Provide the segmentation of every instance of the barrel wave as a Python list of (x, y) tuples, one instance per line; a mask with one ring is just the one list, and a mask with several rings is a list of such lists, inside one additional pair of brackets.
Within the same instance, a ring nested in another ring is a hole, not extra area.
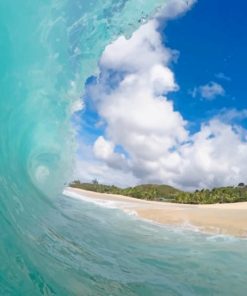
[[(0, 296), (103, 296), (224, 295), (246, 295), (247, 252), (247, 240), (217, 235), (207, 235), (179, 227), (162, 227), (139, 220), (122, 212), (86, 202), (87, 198), (80, 200), (69, 198), (61, 193), (73, 170), (76, 151), (76, 133), (72, 124), (72, 115), (78, 108), (86, 79), (97, 71), (97, 62), (105, 47), (121, 34), (129, 35), (171, 0), (20, 0), (16, 1), (0, 0)], [(175, 5), (179, 4), (179, 0), (174, 0)]]
[(78, 261), (85, 256), (75, 241), (71, 239), (68, 232), (70, 220), (61, 209), (57, 200), (60, 193), (73, 168), (73, 158), (75, 151), (74, 131), (69, 121), (82, 92), (85, 79), (96, 70), (97, 61), (105, 46), (120, 34), (130, 34), (139, 24), (152, 15), (164, 4), (165, 0), (146, 1), (138, 0), (94, 0), (90, 1), (82, 0), (44, 0), (23, 0), (17, 1), (1, 0), (0, 5), (0, 138), (0, 230), (0, 295), (104, 295), (99, 292), (92, 293), (88, 290), (86, 281), (92, 281), (89, 276), (79, 272)]

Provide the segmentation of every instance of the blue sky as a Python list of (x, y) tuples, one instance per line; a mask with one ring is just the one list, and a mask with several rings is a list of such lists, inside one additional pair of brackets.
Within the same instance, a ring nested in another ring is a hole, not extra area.
[(75, 118), (80, 118), (78, 158), (79, 162), (78, 177), (86, 181), (97, 178), (102, 182), (125, 186), (140, 183), (164, 183), (191, 190), (196, 188), (229, 185), (244, 181), (243, 176), (247, 174), (243, 161), (247, 158), (247, 141), (246, 74), (247, 60), (246, 56), (247, 42), (246, 34), (247, 20), (244, 15), (247, 5), (242, 0), (233, 5), (230, 1), (189, 0), (186, 6), (182, 0), (170, 0), (170, 5), (163, 12), (163, 17), (153, 20), (136, 31), (130, 40), (121, 37), (106, 48), (99, 62), (99, 76), (89, 78), (84, 98), (85, 107)]
[[(217, 0), (211, 1), (203, 0), (199, 0), (190, 12), (182, 17), (169, 22), (163, 33), (166, 37), (166, 45), (179, 50), (180, 54), (178, 62), (173, 67), (181, 91), (172, 96), (174, 100), (176, 108), (180, 110), (185, 117), (191, 121), (196, 121), (210, 117), (221, 109), (226, 108), (234, 108), (241, 109), (246, 108), (246, 88), (247, 78), (246, 74), (247, 64), (247, 57), (246, 53), (247, 45), (247, 20), (246, 15), (247, 5), (247, 1), (235, 1), (237, 2)], [(192, 89), (196, 86), (208, 83), (210, 81), (216, 81), (225, 87), (226, 95), (209, 102), (205, 100), (195, 99), (188, 95), (188, 90)], [(216, 74), (222, 73), (230, 79), (220, 79)]]

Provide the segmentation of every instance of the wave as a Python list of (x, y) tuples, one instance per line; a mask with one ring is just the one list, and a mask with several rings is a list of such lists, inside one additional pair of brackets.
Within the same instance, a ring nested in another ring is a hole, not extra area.
[(84, 195), (79, 194), (65, 189), (63, 192), (64, 195), (74, 199), (80, 200), (84, 202), (91, 203), (97, 205), (101, 207), (112, 209), (119, 209), (121, 205), (124, 206), (124, 202), (118, 201), (117, 203), (116, 201), (102, 200), (95, 198), (91, 198)]
[[(78, 272), (77, 263), (82, 254), (76, 253), (75, 242), (69, 240), (62, 226), (70, 223), (70, 219), (61, 212), (56, 201), (73, 167), (73, 157), (76, 146), (73, 129), (70, 122), (71, 116), (83, 91), (84, 81), (97, 69), (97, 61), (105, 46), (121, 34), (130, 35), (133, 30), (157, 11), (167, 1), (163, 0), (110, 0), (102, 1), (98, 0), (86, 1), (45, 0), (17, 1), (1, 0), (0, 5), (0, 138), (0, 182), (1, 186), (0, 197), (0, 295), (79, 295), (85, 285), (82, 281), (83, 275)], [(88, 290), (84, 295), (91, 295)]]

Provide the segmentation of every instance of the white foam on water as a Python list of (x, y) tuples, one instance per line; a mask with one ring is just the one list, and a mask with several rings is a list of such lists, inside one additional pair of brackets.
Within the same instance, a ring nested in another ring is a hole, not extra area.
[(201, 227), (191, 224), (188, 220), (183, 222), (183, 223), (171, 225), (172, 224), (163, 224), (156, 221), (143, 218), (139, 216), (137, 212), (133, 209), (127, 209), (128, 205), (126, 202), (118, 201), (105, 200), (89, 197), (85, 195), (70, 191), (69, 189), (66, 189), (62, 192), (65, 196), (85, 202), (93, 204), (100, 207), (111, 209), (118, 209), (123, 211), (127, 215), (133, 218), (162, 228), (171, 231), (178, 233), (193, 232), (199, 234), (205, 235), (209, 241), (217, 241), (222, 240), (229, 241), (243, 240), (247, 240), (247, 237), (237, 237), (230, 235), (220, 233), (220, 228), (212, 228), (210, 232)]
[[(71, 198), (83, 201), (85, 202), (94, 204), (101, 207), (113, 209), (117, 209), (120, 208), (117, 201), (102, 200), (100, 199), (88, 197), (84, 195), (73, 192), (69, 190), (65, 189), (63, 192), (64, 195)], [(121, 203), (120, 201), (119, 203)]]

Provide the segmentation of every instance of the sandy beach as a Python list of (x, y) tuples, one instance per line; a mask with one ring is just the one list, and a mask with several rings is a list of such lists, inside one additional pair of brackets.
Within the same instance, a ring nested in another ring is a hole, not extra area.
[(135, 213), (141, 218), (165, 225), (192, 225), (197, 227), (202, 231), (213, 233), (226, 234), (244, 237), (247, 236), (247, 202), (228, 204), (198, 205), (189, 205), (151, 201), (147, 201), (134, 198), (118, 195), (98, 193), (69, 187), (66, 189), (64, 193), (78, 199), (85, 199), (86, 198), (93, 202), (104, 205), (108, 205), (112, 207), (121, 209), (128, 213)]

